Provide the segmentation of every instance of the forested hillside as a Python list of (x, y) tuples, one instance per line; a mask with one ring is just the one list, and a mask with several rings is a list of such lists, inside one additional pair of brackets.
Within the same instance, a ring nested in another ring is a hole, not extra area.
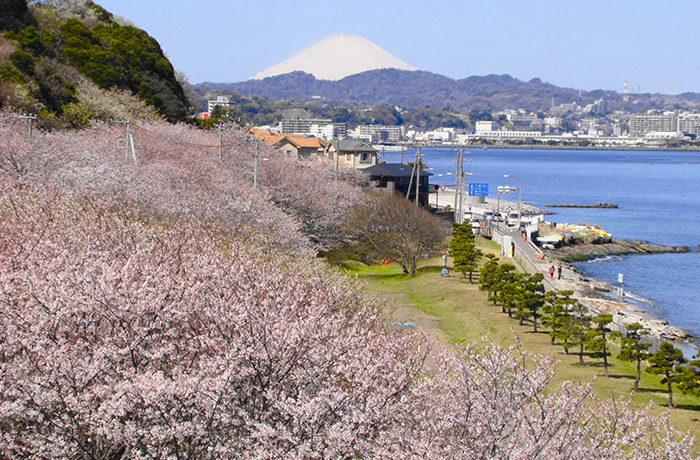
[(284, 99), (292, 99), (303, 102), (317, 98), (329, 104), (383, 104), (398, 105), (408, 109), (423, 107), (448, 108), (456, 111), (517, 109), (521, 108), (535, 112), (548, 110), (554, 101), (555, 105), (574, 102), (584, 105), (603, 98), (611, 102), (614, 110), (642, 111), (651, 108), (697, 108), (700, 104), (697, 93), (690, 93), (674, 96), (651, 94), (636, 95), (627, 102), (623, 102), (621, 94), (608, 90), (582, 91), (571, 88), (565, 88), (544, 82), (537, 78), (525, 82), (506, 75), (472, 76), (457, 80), (425, 71), (408, 71), (393, 69), (380, 69), (352, 75), (338, 81), (317, 80), (313, 75), (299, 72), (237, 83), (200, 83), (194, 87), (201, 92), (213, 90)]
[(125, 118), (163, 118), (173, 122), (184, 120), (188, 104), (181, 84), (176, 77), (175, 71), (156, 40), (143, 31), (114, 16), (103, 8), (89, 0), (83, 1), (52, 0), (38, 1), (28, 5), (26, 0), (2, 0), (0, 26), (3, 32), (0, 38), (0, 105), (40, 115), (40, 122), (49, 127), (79, 127), (94, 119)]

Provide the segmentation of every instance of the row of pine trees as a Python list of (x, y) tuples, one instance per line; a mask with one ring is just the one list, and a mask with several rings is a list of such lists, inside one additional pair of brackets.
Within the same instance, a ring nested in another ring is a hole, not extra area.
[[(614, 342), (619, 348), (618, 358), (636, 363), (636, 374), (633, 391), (639, 390), (643, 360), (647, 363), (646, 372), (662, 376), (661, 383), (667, 385), (669, 397), (669, 407), (673, 406), (673, 383), (685, 394), (700, 396), (700, 360), (695, 359), (688, 361), (680, 350), (668, 342), (663, 342), (655, 352), (650, 353), (651, 343), (644, 341), (644, 336), (649, 334), (639, 323), (626, 324), (624, 333), (610, 329), (613, 319), (611, 314), (595, 314), (573, 297), (573, 290), (546, 291), (543, 283), (544, 275), (540, 273), (532, 274), (518, 272), (513, 264), (500, 262), (495, 254), (484, 254), (477, 246), (476, 238), (468, 221), (460, 225), (454, 224), (448, 253), (453, 259), (454, 270), (462, 273), (462, 277), (472, 283), (474, 273), (479, 272), (479, 289), (487, 292), (489, 300), (500, 306), (503, 313), (518, 321), (521, 326), (527, 321), (531, 323), (535, 334), (542, 328), (547, 328), (552, 345), (560, 344), (566, 354), (575, 349), (581, 365), (585, 365), (583, 352), (588, 351), (591, 357), (603, 360), (605, 376), (609, 378), (609, 367), (608, 358), (611, 354), (609, 345)], [(481, 259), (485, 260), (479, 270)]]

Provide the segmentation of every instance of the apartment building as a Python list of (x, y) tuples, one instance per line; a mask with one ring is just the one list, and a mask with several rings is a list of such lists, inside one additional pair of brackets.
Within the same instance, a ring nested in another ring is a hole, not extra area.
[[(330, 138), (346, 137), (347, 131), (345, 123), (335, 123), (330, 119), (303, 119), (283, 119), (280, 123), (280, 132), (284, 134), (311, 134), (316, 135), (320, 133), (325, 137)], [(331, 129), (333, 133), (332, 136), (329, 136)], [(333, 128), (326, 128), (331, 125)]]
[(700, 113), (693, 113), (685, 112), (678, 115), (678, 131), (685, 133), (689, 133), (697, 135), (700, 135)]
[(662, 114), (631, 115), (628, 122), (629, 128), (629, 135), (632, 137), (643, 137), (650, 132), (674, 132), (678, 130), (677, 118), (675, 114), (672, 113)]
[(376, 135), (379, 141), (394, 142), (400, 142), (405, 136), (405, 129), (403, 126), (393, 125), (361, 125), (359, 128), (359, 134), (364, 138), (374, 138)]

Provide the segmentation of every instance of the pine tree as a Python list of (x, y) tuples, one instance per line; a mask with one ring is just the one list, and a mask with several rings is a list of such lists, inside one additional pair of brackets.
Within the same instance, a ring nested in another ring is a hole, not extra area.
[(474, 234), (469, 223), (465, 222), (460, 225), (453, 224), (452, 238), (450, 243), (449, 252), (454, 261), (454, 270), (462, 272), (463, 279), (466, 279), (467, 271), (469, 274), (469, 282), (472, 283), (472, 273), (477, 270), (479, 261), (483, 255), (482, 251), (477, 248)]
[(500, 301), (502, 305), (502, 312), (506, 313), (504, 298), (504, 292), (507, 288), (514, 280), (517, 274), (515, 271), (515, 266), (509, 263), (497, 265), (494, 275), (494, 282), (492, 286), (493, 294), (491, 298), (495, 306)]
[(649, 373), (656, 375), (664, 375), (660, 383), (667, 384), (669, 396), (668, 408), (673, 407), (673, 399), (672, 384), (682, 382), (684, 375), (682, 366), (686, 361), (681, 350), (676, 348), (670, 342), (663, 342), (655, 353), (649, 355), (648, 359), (649, 367), (645, 370)]
[(585, 338), (585, 348), (592, 351), (595, 357), (603, 359), (604, 363), (605, 376), (609, 378), (608, 365), (608, 358), (607, 343), (610, 330), (608, 326), (612, 321), (612, 315), (608, 314), (599, 314), (591, 318), (591, 327), (586, 331)]
[(562, 340), (562, 329), (567, 325), (570, 320), (573, 307), (577, 301), (572, 298), (573, 290), (566, 290), (562, 291), (550, 291), (545, 294), (545, 302), (543, 309), (542, 324), (550, 329), (549, 335), (551, 339), (551, 343), (553, 346), (556, 340)]
[(486, 261), (480, 270), (479, 283), (479, 289), (487, 292), (488, 299), (491, 299), (497, 280), (497, 270), (499, 265), (497, 256), (493, 254), (486, 254), (485, 257)]
[(519, 304), (518, 308), (521, 319), (521, 325), (523, 319), (532, 318), (533, 324), (533, 331), (537, 333), (539, 309), (544, 305), (544, 293), (545, 291), (543, 283), (544, 276), (540, 273), (531, 275), (526, 275), (521, 278), (520, 289), (521, 290)]
[(620, 344), (621, 348), (619, 358), (628, 361), (636, 362), (636, 378), (634, 384), (635, 393), (638, 389), (641, 378), (641, 361), (649, 354), (648, 350), (652, 344), (648, 343), (640, 343), (641, 336), (648, 334), (639, 323), (634, 323), (626, 326), (626, 335), (621, 339)]
[(561, 316), (561, 323), (558, 335), (566, 354), (568, 354), (571, 348), (578, 347), (579, 361), (581, 365), (585, 365), (583, 357), (584, 346), (586, 338), (586, 333), (590, 324), (590, 319), (586, 314), (587, 308), (578, 302), (574, 302), (571, 306), (569, 314)]

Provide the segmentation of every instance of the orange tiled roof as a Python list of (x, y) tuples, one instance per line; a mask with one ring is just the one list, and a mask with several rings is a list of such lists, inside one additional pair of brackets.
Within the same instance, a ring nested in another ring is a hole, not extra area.
[(275, 134), (265, 140), (265, 143), (272, 146), (280, 143), (284, 141), (290, 142), (298, 148), (302, 147), (313, 148), (321, 148), (325, 147), (324, 141), (315, 137), (308, 137), (304, 135), (294, 134)]
[(315, 137), (302, 137), (298, 138), (289, 138), (288, 141), (298, 147), (317, 148), (321, 148), (322, 146), (319, 139)]
[(272, 135), (269, 130), (264, 129), (250, 128), (250, 133), (255, 136), (261, 139), (261, 140), (265, 140), (271, 137)]

